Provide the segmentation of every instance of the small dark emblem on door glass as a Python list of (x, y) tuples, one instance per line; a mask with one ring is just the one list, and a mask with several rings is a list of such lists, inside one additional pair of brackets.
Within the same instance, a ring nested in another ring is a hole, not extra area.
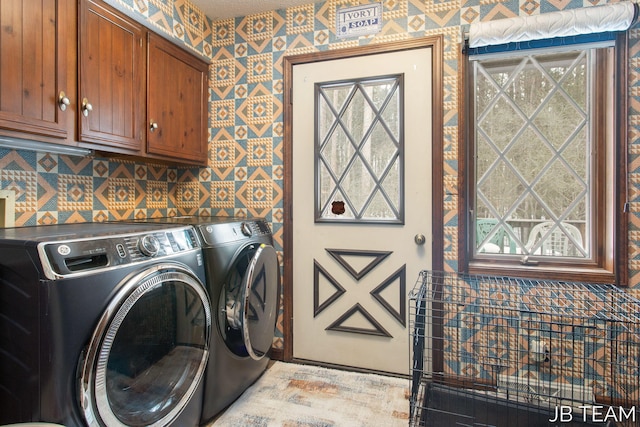
[(341, 215), (345, 213), (345, 205), (343, 201), (333, 201), (332, 204), (332, 208), (331, 210), (333, 214), (337, 215)]

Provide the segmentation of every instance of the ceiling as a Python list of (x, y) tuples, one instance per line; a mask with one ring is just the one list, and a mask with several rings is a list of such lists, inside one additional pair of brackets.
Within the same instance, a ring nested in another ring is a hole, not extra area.
[(295, 6), (313, 3), (318, 0), (191, 0), (191, 3), (204, 12), (208, 17), (214, 21), (224, 19), (238, 17)]

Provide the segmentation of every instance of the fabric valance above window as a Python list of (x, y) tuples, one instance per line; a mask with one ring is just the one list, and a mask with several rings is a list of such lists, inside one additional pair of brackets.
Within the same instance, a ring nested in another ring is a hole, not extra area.
[[(541, 14), (533, 16), (509, 18), (471, 24), (468, 33), (468, 46), (473, 49), (488, 46), (494, 47), (501, 46), (497, 51), (512, 50), (533, 47), (546, 47), (604, 40), (614, 38), (616, 32), (628, 30), (636, 18), (637, 9), (635, 4), (628, 1), (624, 2)], [(526, 41), (527, 46), (513, 46)]]

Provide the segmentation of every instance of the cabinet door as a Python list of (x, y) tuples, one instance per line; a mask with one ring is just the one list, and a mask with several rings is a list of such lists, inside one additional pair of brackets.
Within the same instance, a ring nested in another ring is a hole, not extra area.
[(148, 93), (147, 116), (150, 124), (147, 140), (147, 152), (153, 155), (205, 165), (207, 160), (208, 92), (208, 64), (178, 47), (156, 35), (149, 33), (148, 40)]
[(144, 28), (102, 2), (82, 0), (80, 5), (79, 32), (79, 135), (80, 141), (92, 147), (109, 151), (138, 154), (142, 149), (146, 128), (144, 124), (145, 77), (145, 49)]
[(0, 6), (0, 129), (2, 134), (65, 143), (74, 141), (74, 110), (72, 106), (60, 108), (59, 101), (62, 91), (70, 102), (75, 102), (76, 16), (75, 0), (1, 0)]

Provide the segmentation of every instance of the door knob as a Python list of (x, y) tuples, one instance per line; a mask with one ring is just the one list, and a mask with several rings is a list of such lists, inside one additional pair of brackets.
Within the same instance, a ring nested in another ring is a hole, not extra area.
[(68, 106), (70, 105), (70, 101), (69, 99), (66, 95), (64, 91), (61, 91), (59, 95), (58, 102), (59, 107), (61, 111), (65, 111)]
[(81, 110), (83, 115), (88, 118), (89, 112), (93, 111), (92, 110), (92, 105), (89, 103), (87, 98), (83, 98)]
[(418, 245), (424, 245), (426, 241), (426, 237), (422, 234), (416, 234), (414, 238), (415, 243)]
[(154, 132), (157, 128), (158, 130), (158, 123), (152, 120), (150, 124), (150, 132)]

